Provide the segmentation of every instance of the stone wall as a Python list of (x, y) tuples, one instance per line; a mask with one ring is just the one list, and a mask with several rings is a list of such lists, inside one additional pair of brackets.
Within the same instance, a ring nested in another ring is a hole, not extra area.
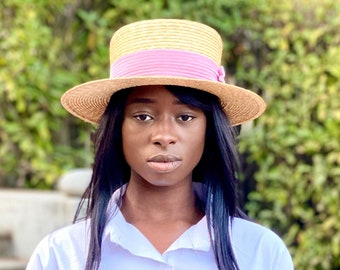
[(49, 233), (61, 227), (72, 223), (73, 217), (80, 199), (80, 196), (89, 182), (91, 171), (88, 169), (81, 169), (72, 171), (61, 178), (59, 181), (58, 189), (54, 191), (40, 191), (28, 190), (6, 189), (0, 189), (0, 270), (19, 269), (24, 269), (23, 266), (14, 267), (14, 265), (25, 265), (36, 246), (43, 237)]
[(72, 223), (73, 216), (80, 198), (74, 197), (70, 197), (60, 192), (36, 191), (0, 190), (0, 231), (10, 234), (11, 241), (10, 250), (6, 250), (6, 255), (11, 255), (17, 257), (29, 257), (34, 248), (43, 237), (50, 232), (60, 227)]

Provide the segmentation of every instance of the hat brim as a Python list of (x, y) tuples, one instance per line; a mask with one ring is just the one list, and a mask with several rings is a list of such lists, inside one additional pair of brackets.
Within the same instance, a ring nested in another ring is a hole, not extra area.
[(140, 86), (151, 85), (173, 85), (193, 88), (211, 93), (219, 97), (223, 107), (231, 124), (235, 126), (254, 119), (258, 117), (264, 112), (266, 105), (262, 98), (255, 93), (240, 87), (229, 84), (204, 80), (176, 77), (165, 77), (151, 76), (149, 77), (131, 77), (97, 80), (78, 85), (65, 92), (61, 98), (61, 103), (65, 109), (75, 116), (87, 122), (94, 123), (98, 123), (100, 120), (113, 93), (123, 89)]

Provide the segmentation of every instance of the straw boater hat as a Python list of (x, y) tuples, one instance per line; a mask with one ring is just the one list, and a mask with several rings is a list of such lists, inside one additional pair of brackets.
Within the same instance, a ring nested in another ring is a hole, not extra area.
[(73, 87), (62, 96), (61, 103), (70, 113), (88, 122), (98, 123), (103, 114), (112, 94), (122, 89), (146, 85), (174, 85), (194, 88), (211, 93), (219, 97), (226, 113), (232, 125), (238, 125), (256, 118), (262, 114), (266, 106), (261, 97), (250, 91), (224, 82), (224, 70), (221, 65), (222, 51), (223, 46), (221, 37), (215, 30), (206, 25), (196, 22), (174, 19), (158, 19), (137, 22), (129, 24), (119, 29), (113, 36), (110, 43), (110, 75), (109, 79), (96, 80)]

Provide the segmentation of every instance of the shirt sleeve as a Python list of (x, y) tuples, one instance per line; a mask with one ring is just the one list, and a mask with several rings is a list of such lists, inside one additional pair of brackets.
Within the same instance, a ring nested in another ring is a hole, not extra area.
[(26, 267), (26, 270), (58, 270), (58, 266), (53, 252), (50, 246), (49, 241), (50, 236), (46, 236), (38, 245), (31, 256), (29, 261)]
[(267, 230), (264, 234), (260, 243), (260, 248), (262, 255), (263, 259), (262, 260), (264, 268), (262, 269), (281, 270), (294, 270), (294, 266), (293, 263), (292, 258), (288, 250), (288, 249), (284, 243), (281, 238), (279, 238), (276, 234), (271, 231)]
[(232, 236), (233, 246), (237, 261), (241, 270), (293, 270), (294, 268), (292, 258), (285, 244), (277, 234), (267, 228), (255, 223), (245, 220), (235, 218), (233, 221)]
[(287, 248), (283, 245), (283, 247), (281, 251), (277, 260), (277, 265), (276, 269), (279, 270), (294, 270), (294, 266), (291, 255), (290, 254)]

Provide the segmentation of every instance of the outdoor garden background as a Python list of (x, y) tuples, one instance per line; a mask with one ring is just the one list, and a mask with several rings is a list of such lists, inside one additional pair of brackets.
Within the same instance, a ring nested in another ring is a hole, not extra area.
[(340, 0), (288, 0), (284, 1), (268, 0), (149, 0), (113, 0), (109, 1), (89, 0), (1, 0), (0, 5), (0, 187), (5, 188), (32, 189), (53, 189), (56, 180), (64, 173), (73, 168), (85, 168), (90, 166), (93, 155), (90, 135), (94, 127), (71, 116), (62, 108), (59, 101), (61, 94), (74, 85), (96, 79), (107, 78), (109, 73), (108, 43), (113, 31), (126, 24), (137, 20), (155, 18), (180, 18), (201, 21), (215, 28), (223, 37), (225, 49), (223, 59), (228, 81), (255, 91), (265, 98), (268, 107), (264, 115), (252, 123), (242, 127), (239, 142), (243, 171), (239, 174), (242, 203), (247, 213), (257, 221), (269, 227), (280, 235), (290, 249), (297, 270), (304, 269), (340, 270), (340, 52)]

